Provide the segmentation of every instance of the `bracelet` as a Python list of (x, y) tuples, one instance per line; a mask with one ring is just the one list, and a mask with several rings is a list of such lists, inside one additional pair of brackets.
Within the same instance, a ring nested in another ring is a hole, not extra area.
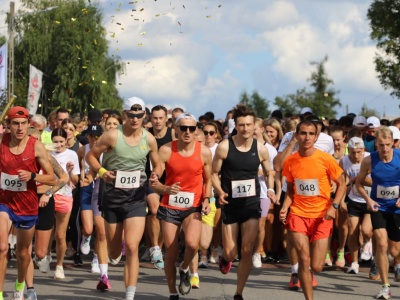
[(274, 193), (275, 195), (275, 193), (274, 189), (270, 188), (266, 190), (268, 191), (266, 192), (270, 191)]
[(205, 197), (204, 196), (203, 201), (206, 199), (208, 199), (209, 203), (211, 198), (209, 197)]
[(108, 172), (105, 168), (101, 167), (98, 171), (99, 177), (102, 178), (103, 178), (104, 174), (107, 172)]

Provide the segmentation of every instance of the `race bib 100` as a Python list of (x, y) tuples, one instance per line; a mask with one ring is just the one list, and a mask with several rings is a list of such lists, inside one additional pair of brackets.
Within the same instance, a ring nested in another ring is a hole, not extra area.
[(296, 191), (297, 194), (303, 196), (316, 196), (320, 195), (319, 185), (317, 179), (295, 179)]
[(115, 182), (115, 186), (116, 188), (127, 189), (138, 188), (140, 185), (140, 178), (141, 172), (139, 171), (117, 171), (116, 176)]
[(5, 173), (1, 173), (1, 187), (3, 190), (14, 191), (14, 192), (27, 191), (27, 186), (26, 182), (21, 181), (18, 179), (18, 175), (10, 175)]
[(249, 179), (247, 180), (233, 180), (231, 181), (232, 189), (232, 198), (239, 198), (256, 196), (256, 186), (255, 179)]
[(399, 186), (386, 187), (379, 185), (377, 185), (377, 198), (379, 198), (389, 200), (396, 198), (399, 198)]
[(189, 208), (193, 207), (194, 199), (194, 193), (186, 192), (179, 192), (178, 194), (174, 195), (169, 195), (169, 205), (171, 206), (183, 208)]

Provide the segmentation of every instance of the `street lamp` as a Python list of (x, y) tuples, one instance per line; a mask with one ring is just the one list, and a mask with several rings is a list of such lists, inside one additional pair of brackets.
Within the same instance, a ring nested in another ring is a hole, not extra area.
[(50, 11), (58, 7), (58, 6), (49, 7), (45, 9), (32, 12), (18, 15), (15, 15), (15, 4), (12, 0), (10, 3), (9, 24), (8, 28), (9, 34), (9, 41), (8, 64), (8, 99), (10, 99), (11, 95), (14, 95), (14, 39), (15, 21), (15, 17), (17, 16), (21, 16), (39, 13), (42, 12)]

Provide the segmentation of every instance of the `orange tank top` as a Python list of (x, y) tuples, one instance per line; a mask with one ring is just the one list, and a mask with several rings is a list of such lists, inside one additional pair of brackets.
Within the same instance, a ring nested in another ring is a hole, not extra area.
[(163, 194), (161, 205), (168, 208), (182, 210), (186, 210), (192, 207), (200, 207), (202, 203), (203, 185), (203, 163), (201, 153), (201, 142), (195, 142), (195, 146), (193, 154), (188, 157), (181, 156), (178, 151), (177, 141), (171, 141), (171, 155), (166, 164), (166, 180), (165, 185), (169, 186), (177, 182), (180, 182), (181, 192), (177, 195)]

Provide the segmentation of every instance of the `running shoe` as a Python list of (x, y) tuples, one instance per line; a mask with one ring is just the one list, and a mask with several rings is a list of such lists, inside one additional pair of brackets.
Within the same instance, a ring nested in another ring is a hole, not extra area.
[(80, 252), (84, 255), (85, 255), (89, 254), (90, 250), (90, 244), (91, 236), (87, 237), (82, 237), (82, 240), (80, 246)]
[(208, 268), (208, 261), (207, 256), (204, 255), (200, 257), (202, 258), (200, 259), (198, 267), (201, 268)]
[(81, 266), (83, 265), (83, 261), (82, 260), (79, 253), (75, 253), (73, 257), (75, 267), (76, 266)]
[(348, 268), (346, 272), (350, 274), (358, 274), (359, 272), (359, 264), (355, 262), (353, 262), (349, 268)]
[(218, 264), (222, 249), (218, 246), (219, 247), (212, 247), (211, 254), (209, 260), (210, 263), (213, 264)]
[(219, 260), (219, 268), (222, 274), (227, 274), (230, 270), (232, 266), (232, 262), (228, 262), (221, 256)]
[(34, 260), (40, 271), (40, 272), (45, 273), (49, 272), (50, 270), (50, 260), (47, 255), (44, 258), (40, 259), (36, 258), (38, 257), (36, 255)]
[(233, 300), (243, 300), (245, 299), (241, 296), (243, 295), (238, 294), (235, 294)]
[(190, 282), (190, 278), (189, 271), (185, 272), (184, 271), (180, 269), (179, 272), (180, 276), (179, 291), (182, 295), (190, 294), (188, 293), (190, 292), (192, 287)]
[(384, 285), (383, 284), (381, 291), (376, 295), (376, 299), (389, 299), (392, 295), (390, 291), (390, 286)]
[(96, 289), (102, 291), (106, 291), (111, 290), (111, 286), (108, 278), (106, 274), (102, 275), (97, 285)]
[(335, 265), (339, 267), (344, 267), (345, 265), (344, 251), (337, 251), (337, 258), (335, 262)]
[(74, 252), (73, 248), (67, 248), (65, 254), (65, 258), (67, 259), (71, 259), (73, 256), (75, 252)]
[(263, 259), (262, 257), (262, 261), (265, 263), (274, 263), (275, 261), (275, 256), (276, 256), (272, 251), (268, 251), (266, 254), (266, 257)]
[(99, 266), (98, 258), (97, 255), (94, 255), (91, 263), (91, 273), (98, 274), (102, 273), (101, 272)]
[(192, 276), (190, 279), (190, 283), (193, 289), (199, 289), (199, 287), (200, 281), (198, 276)]
[(315, 275), (313, 271), (311, 271), (312, 281), (312, 287), (317, 287), (318, 285), (318, 283)]
[(23, 291), (17, 291), (15, 290), (13, 295), (11, 299), (12, 300), (24, 300), (24, 298)]
[(298, 273), (292, 273), (290, 279), (288, 286), (289, 289), (292, 290), (298, 290), (300, 287), (300, 279), (299, 281)]
[(331, 266), (333, 265), (330, 251), (328, 251), (325, 258), (325, 265), (327, 266)]
[(400, 282), (400, 268), (395, 268), (394, 272), (395, 274), (395, 280), (396, 282)]
[(261, 259), (262, 261), (266, 259), (267, 256), (265, 251), (263, 249), (260, 251)]
[(26, 296), (25, 300), (37, 300), (37, 296), (35, 290), (33, 289), (27, 289), (27, 298)]
[(378, 271), (378, 266), (376, 265), (375, 260), (372, 260), (371, 262), (371, 266), (369, 274), (369, 279), (372, 280), (379, 280), (380, 278), (379, 269)]
[(56, 266), (56, 269), (54, 275), (54, 279), (65, 279), (65, 275), (64, 273), (63, 266)]
[(259, 253), (254, 253), (252, 257), (252, 261), (254, 269), (255, 268), (260, 268), (262, 267), (261, 254)]
[(110, 258), (109, 257), (109, 262), (113, 265), (117, 265), (120, 261), (122, 257), (122, 252), (116, 259)]
[(162, 251), (159, 249), (155, 249), (150, 253), (151, 261), (154, 264), (155, 268), (160, 270), (164, 269), (164, 264)]
[(179, 295), (170, 295), (169, 300), (179, 300)]
[(360, 259), (363, 260), (367, 261), (371, 259), (372, 257), (372, 242), (370, 239), (367, 243), (363, 244), (361, 248), (361, 252)]
[(141, 261), (145, 261), (147, 262), (151, 260), (150, 253), (150, 251), (147, 247), (144, 253), (141, 258)]

